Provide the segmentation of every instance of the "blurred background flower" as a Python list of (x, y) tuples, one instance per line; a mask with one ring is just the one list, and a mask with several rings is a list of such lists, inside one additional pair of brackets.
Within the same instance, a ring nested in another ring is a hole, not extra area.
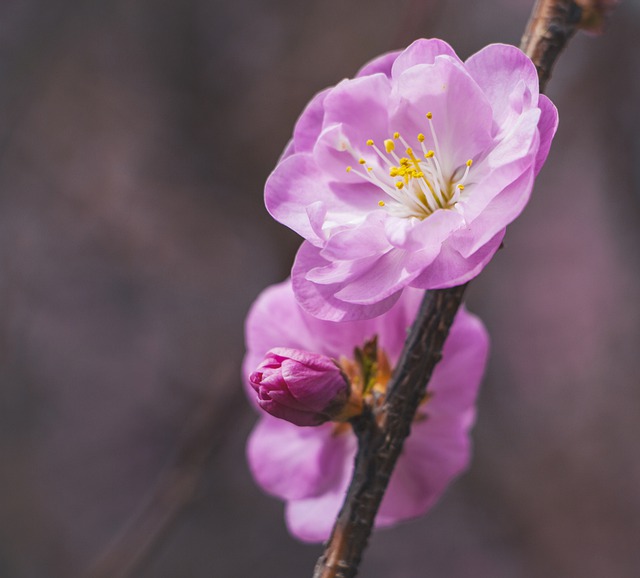
[[(0, 456), (0, 575), (6, 578), (96, 576), (149, 578), (253, 576), (258, 563), (262, 578), (310, 575), (319, 547), (294, 543), (281, 523), (281, 505), (261, 494), (246, 469), (243, 445), (256, 418), (241, 389), (242, 321), (259, 290), (287, 276), (299, 238), (271, 220), (262, 206), (263, 183), (290, 135), (297, 115), (315, 92), (353, 74), (369, 58), (425, 35), (445, 38), (463, 59), (489, 42), (518, 43), (532, 4), (523, 0), (324, 1), (114, 0), (101, 3), (76, 0), (11, 0), (0, 4)], [(640, 434), (640, 163), (640, 59), (640, 2), (628, 0), (614, 13), (604, 37), (577, 36), (560, 60), (548, 90), (561, 112), (560, 130), (526, 212), (508, 231), (505, 248), (469, 290), (470, 307), (483, 318), (492, 335), (492, 358), (480, 401), (472, 469), (448, 491), (428, 517), (374, 535), (362, 569), (363, 576), (516, 578), (634, 576), (640, 563), (640, 455), (635, 444)], [(159, 486), (176, 506), (135, 523), (135, 515)]]

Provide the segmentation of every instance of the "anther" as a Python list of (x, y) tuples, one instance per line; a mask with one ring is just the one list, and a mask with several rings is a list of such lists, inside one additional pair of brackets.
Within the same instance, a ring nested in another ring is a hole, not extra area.
[(374, 141), (372, 139), (368, 139), (366, 142), (367, 147), (368, 146), (372, 146), (374, 145)]
[(419, 142), (424, 142), (425, 138), (424, 134), (421, 133), (417, 135), (417, 138)]
[(400, 135), (399, 132), (394, 132), (393, 137), (395, 139), (399, 139)]
[(352, 171), (352, 167), (351, 166), (347, 166), (346, 168), (346, 172), (349, 173)]
[(390, 153), (395, 150), (395, 143), (390, 139), (386, 139), (384, 142), (386, 153)]
[(361, 158), (360, 158), (358, 162), (362, 165), (366, 164), (366, 163), (365, 159)]
[(430, 120), (431, 120), (433, 115), (431, 114), (433, 113), (429, 112), (426, 114), (426, 118)]
[(384, 207), (385, 206), (385, 202), (381, 200), (378, 203), (378, 204), (380, 207)]
[(400, 181), (399, 181), (395, 183), (396, 188), (400, 190), (401, 189), (404, 187), (404, 183)]

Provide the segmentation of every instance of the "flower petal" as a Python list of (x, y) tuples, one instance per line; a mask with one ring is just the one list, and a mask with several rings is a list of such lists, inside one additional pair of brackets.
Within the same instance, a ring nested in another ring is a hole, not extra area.
[(489, 349), (489, 337), (486, 329), (478, 317), (471, 314), (464, 307), (459, 310), (443, 348), (443, 361), (436, 366), (429, 385), (429, 391), (432, 395), (426, 405), (426, 413), (431, 416), (450, 416), (461, 415), (474, 407), (483, 373), (488, 359)]
[(336, 298), (351, 304), (364, 305), (374, 305), (378, 302), (396, 294), (413, 279), (420, 274), (420, 268), (422, 262), (420, 253), (410, 253), (396, 248), (383, 255), (363, 271), (359, 271), (343, 283), (343, 287), (335, 293)]
[(355, 227), (350, 227), (337, 231), (329, 237), (321, 252), (322, 257), (328, 259), (338, 259), (349, 260), (381, 255), (392, 247), (386, 238), (384, 225), (387, 215), (382, 209), (371, 213), (367, 216), (363, 223)]
[(247, 455), (250, 468), (255, 479), (266, 492), (285, 500), (294, 500), (319, 495), (325, 492), (333, 477), (341, 472), (342, 442), (332, 435), (333, 425), (327, 424), (311, 428), (299, 427), (286, 421), (266, 415), (262, 417), (250, 435), (247, 446)]
[(437, 56), (444, 55), (448, 56), (461, 64), (462, 63), (451, 46), (447, 43), (439, 39), (418, 39), (398, 55), (392, 67), (392, 76), (396, 78), (401, 75), (404, 71), (418, 64), (433, 64)]
[(303, 153), (290, 156), (283, 160), (272, 173), (265, 184), (265, 205), (270, 214), (277, 220), (284, 223), (302, 236), (318, 243), (322, 241), (316, 234), (310, 224), (306, 210), (307, 206), (320, 200), (332, 199), (331, 189), (327, 185), (325, 175), (317, 166), (309, 154)]
[(310, 152), (313, 148), (319, 136), (323, 126), (324, 112), (324, 100), (331, 89), (329, 88), (316, 94), (308, 104), (299, 118), (295, 126), (293, 139), (295, 152)]
[(476, 252), (515, 219), (522, 211), (528, 202), (534, 183), (534, 167), (530, 166), (528, 170), (504, 189), (484, 207), (477, 217), (468, 223), (467, 227), (458, 231), (450, 240), (451, 247), (456, 249), (466, 259)]
[(539, 106), (541, 110), (541, 116), (538, 125), (540, 136), (540, 142), (538, 151), (535, 162), (535, 176), (539, 173), (547, 157), (554, 134), (555, 135), (558, 125), (558, 111), (551, 101), (544, 95), (540, 95)]
[(409, 284), (413, 287), (424, 289), (437, 289), (453, 287), (467, 282), (477, 276), (491, 259), (500, 246), (505, 233), (504, 229), (499, 232), (475, 253), (466, 258), (448, 244), (444, 245), (438, 257), (417, 277)]
[(470, 452), (470, 443), (467, 433), (472, 421), (469, 415), (462, 418), (431, 418), (427, 417), (425, 421), (414, 423), (410, 437), (405, 442), (403, 452), (392, 475), (389, 486), (382, 503), (376, 521), (376, 527), (388, 526), (397, 522), (418, 516), (426, 512), (440, 496), (454, 476), (458, 475), (468, 464)]
[[(491, 104), (496, 124), (501, 127), (511, 123), (524, 110), (537, 106), (538, 102), (538, 76), (535, 67), (530, 59), (519, 49), (514, 46), (503, 44), (491, 44), (473, 55), (465, 61), (465, 66), (469, 73), (479, 85)], [(515, 102), (510, 98), (520, 82), (524, 83), (525, 90), (521, 89), (521, 95), (519, 102)]]
[[(437, 155), (444, 174), (452, 174), (459, 167), (464, 166), (467, 160), (481, 155), (492, 143), (492, 126), (493, 120), (491, 106), (478, 85), (461, 66), (453, 65), (448, 56), (438, 56), (433, 64), (420, 64), (407, 69), (397, 79), (391, 99), (391, 125), (407, 138), (414, 139), (418, 133), (424, 133), (426, 147), (441, 152)], [(439, 146), (432, 139), (429, 123), (433, 123)], [(428, 112), (432, 112), (432, 120), (428, 121), (425, 116)]]
[(390, 80), (382, 73), (341, 81), (326, 97), (324, 101), (325, 116), (324, 121), (324, 128), (341, 123), (344, 134), (356, 151), (365, 151), (368, 138), (381, 141), (388, 137), (388, 101), (391, 88)]
[(436, 256), (440, 252), (440, 248), (444, 240), (464, 225), (464, 218), (457, 211), (440, 209), (436, 211), (428, 217), (422, 220), (401, 218), (389, 219), (384, 223), (386, 236), (389, 242), (396, 248), (414, 252), (422, 251), (424, 256), (422, 260), (425, 265), (431, 262), (426, 254)]
[(310, 282), (306, 277), (309, 270), (328, 264), (320, 255), (320, 250), (305, 241), (299, 249), (292, 271), (292, 285), (296, 298), (302, 307), (312, 315), (320, 319), (337, 322), (353, 321), (373, 318), (385, 312), (396, 302), (400, 295), (400, 291), (390, 295), (378, 302), (371, 305), (362, 305), (347, 303), (336, 297), (336, 293), (344, 287), (344, 283), (322, 285)]
[(372, 60), (366, 64), (357, 72), (356, 77), (369, 76), (377, 73), (381, 73), (388, 77), (391, 77), (391, 70), (394, 62), (402, 51), (394, 51), (382, 55)]
[[(244, 380), (249, 398), (257, 404), (255, 393), (249, 384), (249, 376), (259, 365), (268, 351), (275, 347), (280, 346), (303, 349), (313, 344), (312, 337), (309, 332), (305, 330), (301, 311), (296, 302), (291, 297), (290, 281), (287, 281), (265, 289), (251, 307), (245, 323), (245, 337), (247, 353), (243, 362), (243, 370)], [(280, 323), (281, 318), (289, 320), (287, 324)]]
[(299, 539), (306, 542), (322, 542), (328, 538), (338, 513), (345, 497), (353, 467), (353, 462), (357, 445), (355, 436), (350, 434), (338, 436), (334, 439), (336, 445), (334, 447), (336, 462), (339, 462), (325, 481), (327, 485), (324, 492), (320, 495), (291, 501), (287, 504), (285, 515), (287, 526), (290, 532)]

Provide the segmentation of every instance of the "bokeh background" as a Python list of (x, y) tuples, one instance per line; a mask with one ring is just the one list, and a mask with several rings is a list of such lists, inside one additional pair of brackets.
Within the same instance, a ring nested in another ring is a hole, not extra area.
[[(0, 572), (1, 578), (225, 578), (309, 576), (321, 547), (298, 544), (285, 533), (281, 503), (262, 494), (252, 482), (244, 460), (244, 443), (255, 419), (240, 386), (244, 315), (260, 289), (286, 277), (300, 239), (268, 218), (262, 204), (262, 187), (307, 100), (318, 90), (354, 73), (366, 60), (422, 36), (444, 37), (464, 57), (493, 41), (518, 43), (532, 3), (524, 0), (234, 0), (3, 0), (0, 9)], [(616, 12), (605, 37), (577, 36), (558, 64), (548, 92), (561, 111), (561, 128), (527, 210), (509, 230), (505, 247), (469, 290), (469, 306), (483, 317), (493, 336), (492, 358), (480, 400), (473, 465), (426, 517), (374, 535), (361, 570), (364, 577), (441, 578), (636, 577), (640, 562), (640, 2), (628, 0)]]

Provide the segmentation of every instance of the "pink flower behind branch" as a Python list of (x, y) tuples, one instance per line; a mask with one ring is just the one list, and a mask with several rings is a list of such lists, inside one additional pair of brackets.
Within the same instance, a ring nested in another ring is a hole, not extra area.
[[(469, 430), (474, 420), (474, 404), (488, 354), (488, 337), (482, 323), (462, 308), (456, 318), (444, 348), (442, 361), (437, 365), (429, 386), (429, 393), (419, 412), (396, 468), (376, 520), (376, 527), (384, 527), (425, 513), (445, 489), (449, 482), (468, 465), (470, 450)], [(292, 534), (303, 541), (318, 542), (327, 538), (344, 497), (350, 479), (357, 443), (349, 424), (331, 422), (315, 427), (301, 427), (264, 413), (249, 439), (247, 451), (251, 471), (259, 485), (267, 492), (286, 501), (286, 522)], [(248, 317), (246, 327), (247, 353), (243, 364), (248, 394), (255, 400), (255, 393), (251, 387), (253, 369), (281, 347), (314, 352), (314, 355), (340, 360), (346, 367), (354, 357), (354, 350), (376, 338), (381, 355), (393, 366), (397, 362), (409, 328), (415, 317), (423, 292), (409, 287), (390, 310), (376, 319), (337, 323), (317, 319), (302, 310), (295, 301), (290, 281), (267, 289), (257, 300)], [(377, 382), (377, 395), (384, 396), (386, 382)], [(286, 322), (273, 323), (276, 316)]]
[(550, 101), (539, 93), (535, 66), (517, 47), (492, 44), (462, 62), (449, 45), (439, 40), (418, 40), (402, 52), (384, 55), (366, 65), (354, 79), (345, 80), (315, 96), (297, 122), (292, 140), (265, 186), (265, 203), (271, 215), (306, 238), (299, 251), (292, 271), (293, 287), (300, 304), (314, 316), (336, 322), (374, 317), (389, 309), (406, 286), (427, 289), (450, 287), (467, 281), (479, 273), (499, 247), (507, 225), (519, 215), (528, 200), (535, 177), (546, 158), (557, 124), (557, 111)]

